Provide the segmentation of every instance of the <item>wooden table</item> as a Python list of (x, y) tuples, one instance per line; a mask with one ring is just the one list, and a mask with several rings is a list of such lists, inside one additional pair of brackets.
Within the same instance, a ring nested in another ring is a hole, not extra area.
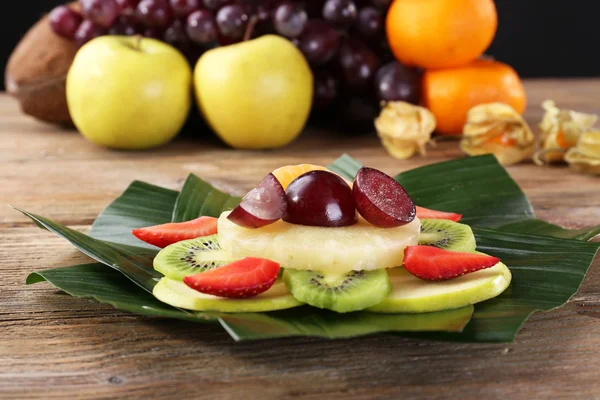
[[(597, 259), (578, 294), (564, 308), (534, 315), (523, 328), (514, 344), (456, 344), (419, 341), (381, 335), (334, 341), (304, 338), (236, 343), (219, 327), (163, 319), (138, 317), (94, 302), (62, 295), (48, 284), (23, 285), (28, 272), (91, 261), (69, 244), (40, 229), (8, 206), (0, 206), (0, 398), (149, 398), (266, 399), (295, 398), (319, 399), (344, 398), (449, 398), (600, 398), (600, 263)], [(354, 137), (310, 132), (289, 148), (268, 153), (227, 150), (213, 139), (182, 139), (154, 152), (111, 152), (90, 144), (77, 134), (39, 123), (21, 115), (14, 100), (0, 95), (0, 204), (13, 204), (85, 232), (99, 212), (135, 178), (177, 189), (191, 171), (227, 190), (243, 193), (267, 172), (283, 164), (305, 162), (326, 164), (345, 151), (364, 163), (391, 173), (460, 156), (456, 142), (442, 143), (426, 157), (401, 162), (387, 156), (374, 137)], [(577, 174), (565, 167), (545, 168), (525, 163), (508, 170), (527, 193), (541, 219), (573, 227), (600, 224), (600, 178)], [(527, 81), (530, 104), (527, 118), (535, 126), (541, 117), (540, 102), (550, 97), (563, 106), (600, 114), (600, 80)]]

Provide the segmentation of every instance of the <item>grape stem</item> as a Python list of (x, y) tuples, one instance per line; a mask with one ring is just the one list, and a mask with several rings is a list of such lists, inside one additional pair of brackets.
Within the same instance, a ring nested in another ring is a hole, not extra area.
[(243, 39), (243, 41), (247, 41), (250, 39), (256, 25), (258, 21), (258, 16), (256, 15), (252, 15), (249, 20), (248, 24), (247, 24)]

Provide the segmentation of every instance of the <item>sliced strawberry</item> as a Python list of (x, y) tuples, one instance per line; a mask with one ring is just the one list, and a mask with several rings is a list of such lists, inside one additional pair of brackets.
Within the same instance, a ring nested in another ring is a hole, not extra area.
[(416, 206), (416, 213), (418, 218), (444, 219), (451, 220), (457, 222), (462, 218), (462, 214), (453, 213), (433, 210), (418, 206)]
[(494, 266), (501, 260), (499, 258), (487, 255), (474, 253), (454, 252), (430, 246), (416, 245), (418, 246), (406, 246), (404, 254), (404, 266), (407, 271), (421, 279), (434, 281), (451, 279), (469, 273)]
[(203, 293), (221, 297), (236, 298), (241, 298), (252, 297), (264, 292), (270, 288), (277, 278), (280, 268), (278, 263), (262, 258), (247, 257), (224, 266), (211, 270), (184, 278), (184, 283), (191, 288)]
[(155, 246), (162, 248), (174, 243), (184, 240), (192, 239), (204, 236), (212, 235), (217, 233), (217, 226), (218, 218), (203, 216), (194, 220), (178, 223), (170, 223), (136, 229), (131, 232), (139, 239)]

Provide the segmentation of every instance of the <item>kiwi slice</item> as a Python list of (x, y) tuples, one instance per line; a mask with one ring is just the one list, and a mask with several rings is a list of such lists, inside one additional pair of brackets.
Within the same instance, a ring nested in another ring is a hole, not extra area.
[(283, 276), (283, 280), (294, 297), (298, 300), (318, 308), (327, 309), (342, 313), (361, 310), (379, 303), (391, 292), (391, 284), (388, 274), (384, 269), (369, 271), (352, 271), (342, 274), (326, 274), (317, 271), (285, 269)]
[(165, 277), (163, 277), (155, 286), (153, 290), (153, 295), (159, 300), (167, 304), (177, 307), (195, 311), (200, 311), (231, 312), (237, 313), (248, 312), (263, 312), (279, 310), (295, 307), (303, 304), (293, 297), (281, 280), (277, 280), (270, 289), (254, 297), (241, 299), (224, 298), (202, 293), (188, 287), (185, 283)]
[(155, 258), (153, 263), (154, 269), (160, 272), (167, 277), (174, 280), (182, 281), (185, 276), (193, 275), (225, 265), (236, 260), (219, 246), (218, 235), (212, 235), (194, 239), (177, 242), (161, 250)]
[(421, 232), (419, 238), (419, 245), (426, 245), (433, 246), (447, 250), (461, 252), (473, 252), (476, 248), (476, 241), (470, 226), (448, 220), (440, 219), (424, 219), (419, 220), (421, 221)]

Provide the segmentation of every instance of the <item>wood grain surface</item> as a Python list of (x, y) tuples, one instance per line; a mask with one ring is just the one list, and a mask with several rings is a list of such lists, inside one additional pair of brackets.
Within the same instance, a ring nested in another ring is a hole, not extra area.
[[(400, 162), (386, 155), (375, 136), (346, 136), (342, 133), (308, 132), (288, 148), (276, 151), (253, 152), (229, 150), (205, 133), (190, 134), (155, 152), (110, 152), (85, 141), (80, 135), (22, 117), (14, 100), (0, 95), (0, 398), (13, 399), (44, 398), (54, 399), (77, 398), (324, 399), (344, 398), (359, 399), (520, 399), (557, 398), (600, 399), (600, 260), (596, 260), (578, 294), (564, 308), (536, 314), (527, 322), (513, 344), (459, 344), (411, 340), (384, 335), (334, 341), (302, 338), (235, 343), (220, 327), (131, 315), (94, 302), (63, 295), (47, 284), (23, 285), (27, 274), (35, 270), (84, 263), (90, 260), (65, 242), (41, 230), (6, 205), (13, 204), (85, 232), (99, 212), (135, 178), (178, 190), (187, 174), (193, 172), (224, 189), (241, 194), (271, 170), (284, 164), (306, 162), (326, 164), (345, 151), (365, 164), (393, 173), (461, 156), (455, 141), (442, 142), (426, 156)], [(600, 224), (600, 178), (578, 174), (565, 167), (541, 168), (530, 163), (507, 168), (529, 197), (539, 217), (571, 228)], [(541, 101), (551, 97), (561, 106), (600, 114), (600, 80), (542, 81), (525, 82), (529, 98), (528, 121), (535, 126), (542, 116)]]

